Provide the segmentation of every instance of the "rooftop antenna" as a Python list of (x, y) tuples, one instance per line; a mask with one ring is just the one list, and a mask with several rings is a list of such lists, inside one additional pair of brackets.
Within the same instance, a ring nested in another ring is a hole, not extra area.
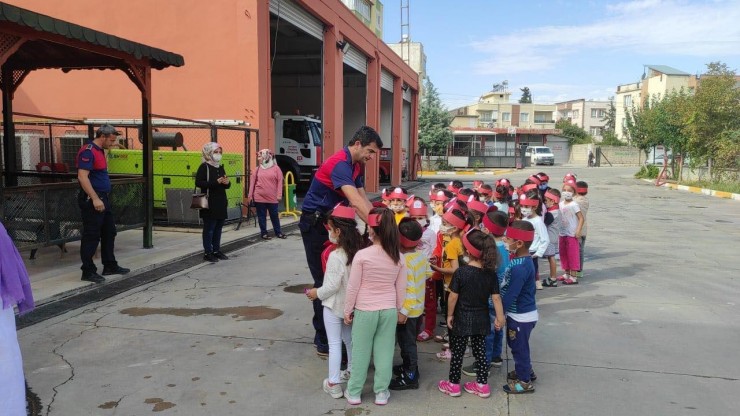
[(409, 3), (410, 0), (401, 0), (401, 46), (401, 57), (408, 66), (410, 63), (410, 34), (409, 11), (410, 10)]

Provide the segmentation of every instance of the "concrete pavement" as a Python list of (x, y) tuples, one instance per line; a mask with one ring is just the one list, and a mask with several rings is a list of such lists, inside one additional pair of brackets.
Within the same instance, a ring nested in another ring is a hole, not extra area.
[[(493, 369), (490, 380), (494, 394), (485, 400), (464, 393), (460, 398), (448, 398), (437, 391), (435, 382), (447, 376), (448, 364), (434, 358), (440, 344), (420, 344), (421, 388), (415, 391), (393, 392), (387, 407), (374, 406), (370, 383), (366, 384), (361, 407), (348, 406), (344, 400), (333, 400), (321, 390), (321, 380), (326, 377), (327, 363), (316, 356), (312, 343), (311, 308), (300, 289), (311, 282), (299, 235), (293, 232), (287, 240), (272, 240), (235, 252), (230, 261), (199, 265), (99, 303), (67, 313), (19, 331), (28, 381), (51, 415), (137, 415), (154, 413), (190, 415), (322, 415), (523, 414), (598, 415), (716, 415), (735, 414), (739, 404), (740, 368), (736, 350), (740, 339), (740, 314), (738, 310), (740, 262), (736, 254), (740, 241), (740, 207), (736, 201), (668, 190), (631, 178), (636, 168), (577, 169), (544, 167), (506, 174), (515, 184), (537, 171), (546, 170), (556, 185), (568, 170), (589, 182), (591, 205), (586, 253), (586, 276), (579, 285), (538, 291), (540, 320), (532, 335), (532, 356), (538, 376), (535, 394), (508, 397), (499, 389), (513, 363), (507, 359), (502, 370)], [(473, 178), (491, 182), (494, 178), (477, 175)]]

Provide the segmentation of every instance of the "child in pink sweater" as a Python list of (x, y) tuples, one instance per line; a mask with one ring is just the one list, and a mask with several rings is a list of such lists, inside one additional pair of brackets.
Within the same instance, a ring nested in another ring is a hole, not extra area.
[(346, 294), (344, 308), (344, 317), (346, 325), (352, 323), (352, 351), (353, 363), (352, 372), (344, 394), (350, 405), (361, 405), (361, 394), (367, 375), (371, 354), (375, 370), (374, 380), (375, 404), (384, 406), (390, 397), (389, 386), (392, 376), (392, 366), (395, 343), (396, 323), (405, 323), (407, 317), (397, 312), (402, 308), (406, 293), (407, 277), (405, 262), (400, 252), (399, 234), (392, 211), (386, 208), (375, 208), (370, 211), (367, 222), (370, 239), (374, 242), (371, 246), (357, 252), (352, 263)]

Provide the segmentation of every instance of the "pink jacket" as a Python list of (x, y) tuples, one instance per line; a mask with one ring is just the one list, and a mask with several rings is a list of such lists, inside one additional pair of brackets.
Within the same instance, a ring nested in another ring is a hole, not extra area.
[(358, 252), (353, 259), (346, 293), (344, 311), (346, 315), (351, 314), (355, 308), (364, 311), (373, 311), (396, 308), (401, 309), (406, 296), (407, 272), (403, 255), (400, 264), (394, 264), (388, 256), (379, 245), (373, 245)]
[[(255, 202), (266, 203), (277, 203), (282, 196), (283, 190), (283, 177), (280, 169), (276, 164), (267, 169), (260, 167), (256, 169), (250, 180), (249, 195)], [(257, 182), (255, 186), (255, 179)]]

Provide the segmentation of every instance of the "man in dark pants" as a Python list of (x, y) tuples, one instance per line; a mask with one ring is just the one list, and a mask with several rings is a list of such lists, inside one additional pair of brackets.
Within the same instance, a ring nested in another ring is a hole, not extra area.
[[(308, 266), (314, 281), (314, 288), (322, 287), (324, 274), (322, 269), (321, 254), (324, 249), (324, 244), (328, 239), (328, 233), (324, 226), (327, 212), (340, 202), (349, 204), (355, 208), (359, 217), (365, 221), (372, 206), (364, 190), (363, 170), (365, 163), (373, 158), (383, 146), (382, 140), (375, 130), (367, 126), (361, 126), (353, 136), (348, 145), (336, 153), (323, 163), (313, 178), (309, 190), (304, 199), (299, 224)], [(313, 303), (314, 314), (313, 323), (315, 330), (314, 344), (319, 355), (328, 355), (328, 342), (323, 320), (323, 311), (321, 301), (317, 298)]]
[(97, 273), (97, 268), (92, 260), (100, 241), (103, 266), (103, 275), (126, 274), (131, 270), (119, 266), (114, 255), (114, 241), (116, 233), (115, 222), (111, 209), (110, 195), (111, 189), (111, 184), (107, 169), (107, 160), (103, 149), (107, 149), (114, 145), (117, 137), (120, 133), (112, 126), (107, 124), (100, 127), (96, 132), (95, 139), (81, 148), (78, 152), (76, 160), (78, 171), (78, 180), (82, 189), (78, 195), (78, 203), (80, 207), (83, 227), (82, 234), (80, 252), (82, 263), (82, 280), (97, 283), (105, 282), (105, 278)]

